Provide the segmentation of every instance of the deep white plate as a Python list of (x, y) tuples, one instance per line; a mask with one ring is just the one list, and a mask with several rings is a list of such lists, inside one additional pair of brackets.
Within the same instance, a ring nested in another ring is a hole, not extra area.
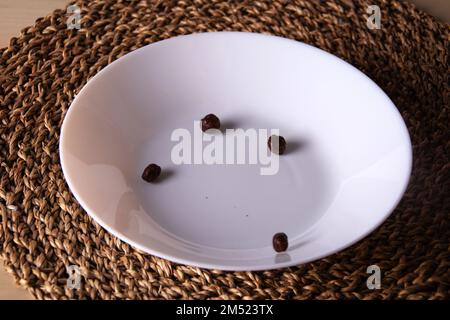
[[(63, 123), (60, 144), (61, 164), (70, 189), (83, 207), (96, 221), (113, 234), (143, 251), (180, 263), (227, 270), (262, 270), (296, 265), (323, 257), (347, 247), (367, 235), (383, 222), (396, 206), (404, 193), (411, 172), (412, 150), (407, 129), (397, 109), (383, 91), (365, 75), (339, 58), (306, 44), (277, 37), (256, 34), (224, 32), (181, 36), (149, 45), (120, 58), (93, 77), (75, 98)], [(280, 157), (278, 174), (261, 176), (261, 164), (175, 164), (171, 155), (176, 142), (170, 140), (174, 130), (181, 128), (194, 133), (194, 121), (209, 113), (219, 115), (224, 128), (278, 129), (288, 142), (288, 152)], [(143, 170), (151, 161), (163, 167), (163, 174), (157, 183), (147, 183), (140, 178)], [(289, 236), (289, 250), (278, 254), (272, 249), (272, 235), (282, 231)]]

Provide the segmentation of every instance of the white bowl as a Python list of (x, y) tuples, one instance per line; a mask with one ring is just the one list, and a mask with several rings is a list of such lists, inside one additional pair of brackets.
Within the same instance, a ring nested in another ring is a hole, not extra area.
[[(247, 33), (222, 32), (181, 36), (149, 45), (120, 58), (93, 77), (74, 99), (62, 126), (60, 145), (61, 164), (70, 189), (87, 213), (111, 233), (141, 250), (179, 263), (226, 270), (262, 270), (296, 265), (323, 257), (347, 247), (367, 235), (383, 222), (396, 206), (404, 193), (411, 172), (412, 150), (407, 129), (397, 109), (383, 91), (365, 75), (339, 58), (306, 44), (273, 36)], [(279, 157), (279, 172), (274, 175), (260, 175), (260, 166), (255, 164), (203, 165), (175, 164), (171, 156), (175, 142), (171, 141), (171, 133), (179, 127), (194, 131), (194, 122), (209, 113), (217, 114), (226, 128), (278, 128), (288, 143), (288, 153)], [(158, 183), (147, 183), (141, 179), (142, 170), (151, 162), (159, 164), (164, 172)], [(285, 232), (289, 238), (289, 249), (283, 253), (276, 253), (272, 246), (272, 235), (277, 232)]]

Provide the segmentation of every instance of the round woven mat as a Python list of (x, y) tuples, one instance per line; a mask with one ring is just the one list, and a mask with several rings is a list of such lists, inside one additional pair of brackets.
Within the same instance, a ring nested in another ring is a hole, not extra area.
[[(384, 298), (435, 299), (450, 298), (449, 153), (449, 100), (448, 69), (449, 27), (402, 1), (244, 1), (207, 0), (181, 1), (86, 1), (76, 1), (81, 10), (81, 30), (68, 30), (66, 26), (66, 10), (57, 10), (23, 30), (18, 38), (12, 38), (8, 47), (0, 50), (0, 161), (0, 251), (7, 271), (37, 298), (219, 298), (223, 299), (294, 298)], [(61, 124), (74, 96), (90, 78), (115, 59), (149, 43), (182, 34), (222, 30), (231, 30), (267, 33), (303, 41), (335, 54), (364, 71), (386, 91), (400, 110), (407, 124), (414, 146), (413, 175), (407, 192), (399, 206), (386, 222), (369, 236), (346, 250), (315, 262), (291, 268), (262, 272), (234, 272), (212, 271), (173, 263), (140, 252), (106, 232), (87, 215), (68, 190), (59, 162), (58, 143)], [(82, 273), (81, 290), (66, 289), (66, 267), (70, 265), (79, 265)], [(381, 290), (369, 290), (366, 285), (367, 266), (377, 264), (382, 270)], [(367, 5), (378, 4), (381, 10), (381, 30), (367, 28)]]

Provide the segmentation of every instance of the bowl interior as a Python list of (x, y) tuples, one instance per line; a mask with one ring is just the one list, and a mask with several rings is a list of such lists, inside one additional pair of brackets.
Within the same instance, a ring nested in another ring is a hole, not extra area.
[[(411, 169), (411, 145), (405, 125), (396, 108), (382, 90), (363, 74), (343, 61), (318, 49), (286, 39), (245, 33), (217, 33), (177, 37), (139, 49), (113, 63), (89, 81), (74, 100), (63, 124), (60, 150), (63, 169), (70, 188), (80, 203), (93, 218), (112, 233), (142, 250), (178, 262), (213, 268), (237, 270), (254, 270), (280, 267), (306, 262), (342, 249), (366, 235), (381, 223), (394, 208), (404, 192)], [(177, 164), (173, 162), (174, 132), (183, 129), (191, 134), (192, 162), (196, 147), (194, 136), (201, 133), (195, 121), (210, 113), (218, 115), (224, 129), (278, 129), (288, 142), (287, 152), (279, 158), (279, 169), (275, 175), (261, 175), (262, 163), (228, 164)], [(140, 179), (143, 170), (148, 163), (158, 163), (164, 170), (158, 182), (150, 184)], [(286, 253), (276, 255), (271, 246), (272, 237), (275, 232), (286, 232), (291, 243)]]

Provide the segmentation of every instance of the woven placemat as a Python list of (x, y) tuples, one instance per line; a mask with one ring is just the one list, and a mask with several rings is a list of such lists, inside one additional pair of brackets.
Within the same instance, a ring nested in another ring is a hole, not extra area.
[[(57, 10), (23, 30), (18, 38), (12, 38), (7, 48), (0, 49), (0, 161), (0, 251), (7, 271), (37, 298), (186, 298), (201, 299), (210, 298), (233, 299), (375, 298), (450, 299), (449, 156), (449, 27), (403, 1), (227, 1), (223, 0), (141, 1), (86, 1), (75, 2), (81, 9), (81, 30), (68, 30), (66, 10)], [(127, 53), (150, 43), (178, 35), (221, 30), (247, 31), (273, 34), (306, 42), (335, 54), (361, 69), (381, 86), (393, 100), (407, 123), (414, 147), (413, 173), (409, 187), (400, 205), (385, 223), (369, 236), (346, 250), (315, 262), (291, 268), (262, 272), (232, 272), (214, 271), (176, 264), (140, 252), (106, 232), (87, 215), (68, 190), (59, 162), (58, 145), (61, 124), (74, 96), (88, 80), (108, 64)], [(367, 267), (374, 264), (382, 268), (381, 290), (369, 290), (366, 285)], [(82, 273), (81, 289), (73, 290), (66, 287), (68, 265), (79, 265)], [(381, 29), (370, 29), (366, 26), (368, 5), (379, 5), (381, 12)]]

